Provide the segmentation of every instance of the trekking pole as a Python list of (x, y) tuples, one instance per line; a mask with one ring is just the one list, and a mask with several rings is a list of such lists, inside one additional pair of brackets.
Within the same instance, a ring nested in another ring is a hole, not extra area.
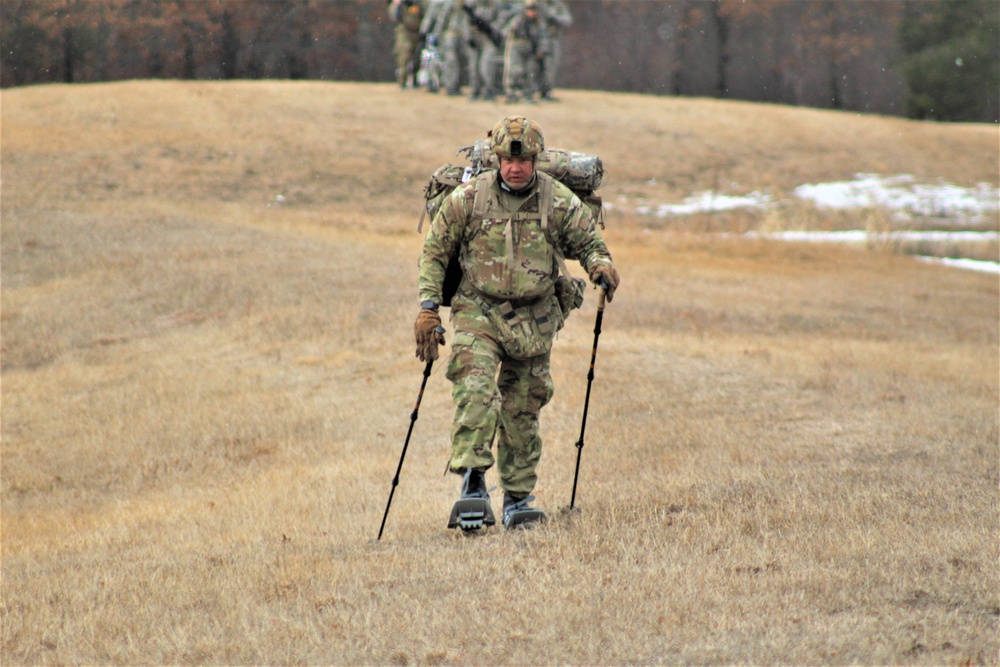
[(410, 417), (410, 423), (395, 475), (392, 481), (392, 485), (378, 535), (377, 540), (378, 542), (381, 538), (384, 528), (395, 490), (399, 482), (399, 478), (406, 452), (414, 426), (418, 416), (420, 406), (428, 379), (430, 375), (433, 364), (433, 360), (428, 360), (425, 366), (419, 393), (413, 410)]
[(568, 510), (574, 509), (575, 499), (579, 475), (582, 450), (584, 446), (584, 439), (592, 385), (594, 378), (594, 372), (598, 343), (601, 332), (606, 296), (607, 284), (602, 279), (594, 331), (594, 339), (589, 371), (587, 377), (588, 381), (584, 406), (580, 436), (576, 444), (577, 450), (577, 455), (571, 500)]

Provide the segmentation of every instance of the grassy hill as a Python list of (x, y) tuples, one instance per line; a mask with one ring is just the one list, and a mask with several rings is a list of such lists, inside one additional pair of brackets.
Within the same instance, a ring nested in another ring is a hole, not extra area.
[[(525, 111), (542, 122), (550, 145), (600, 154), (606, 162), (605, 201), (675, 201), (700, 190), (788, 192), (801, 183), (850, 179), (855, 173), (912, 174), (923, 181), (998, 187), (998, 129), (739, 103), (564, 91), (560, 103), (517, 109), (371, 84), (131, 82), (8, 89), (2, 92), (2, 581), (0, 660), (4, 664), (661, 664), (996, 664), (1000, 643), (998, 282), (993, 276), (924, 264), (886, 249), (785, 244), (707, 232), (752, 230), (763, 223), (760, 213), (706, 214), (655, 226), (622, 206), (609, 210), (606, 236), (624, 278), (605, 314), (575, 513), (559, 512), (569, 502), (595, 311), (594, 292), (561, 332), (553, 358), (556, 397), (542, 415), (545, 446), (536, 496), (553, 520), (537, 530), (463, 536), (444, 529), (459, 481), (443, 474), (449, 450), (450, 387), (439, 367), (430, 378), (382, 541), (375, 540), (421, 378), (412, 343), (421, 190), (430, 172), (508, 112)], [(828, 214), (799, 205), (770, 213), (769, 225), (865, 226), (870, 212)]]

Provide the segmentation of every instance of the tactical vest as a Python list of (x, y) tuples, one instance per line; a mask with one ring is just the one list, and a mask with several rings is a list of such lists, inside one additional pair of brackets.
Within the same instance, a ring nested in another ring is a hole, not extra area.
[(473, 209), (462, 245), (460, 261), (466, 281), (476, 292), (488, 297), (505, 300), (519, 300), (535, 298), (551, 292), (556, 274), (555, 267), (561, 256), (550, 238), (549, 221), (553, 214), (553, 178), (536, 170), (537, 184), (533, 193), (523, 200), (520, 210), (507, 211), (501, 201), (504, 197), (495, 186), (497, 175), (496, 170), (487, 170), (476, 177)]
[[(552, 212), (552, 182), (545, 183), (544, 175), (558, 181), (571, 190), (582, 202), (598, 225), (604, 229), (604, 216), (602, 198), (594, 192), (601, 184), (604, 173), (602, 160), (599, 156), (553, 148), (549, 148), (537, 159), (534, 172), (539, 175), (540, 183), (537, 189), (548, 205), (544, 212), (537, 212), (544, 235), (548, 233), (548, 220)], [(461, 184), (492, 172), (492, 176), (476, 182), (476, 212), (470, 222), (472, 226), (479, 226), (485, 218), (491, 204), (501, 208), (492, 187), (496, 177), (497, 159), (488, 149), (489, 139), (484, 139), (458, 150), (458, 154), (465, 154), (472, 164), (465, 167), (448, 163), (443, 164), (435, 170), (424, 189), (424, 201), (417, 227), (418, 233), (422, 232), (424, 219), (435, 216), (446, 198)], [(570, 295), (567, 300), (576, 309), (582, 301), (580, 281), (571, 276), (557, 247), (553, 244), (552, 251), (562, 275), (557, 282), (557, 290)], [(449, 306), (464, 277), (457, 254), (449, 259), (442, 287), (442, 305)], [(504, 247), (502, 257), (509, 262), (507, 247), (513, 251), (512, 243)], [(544, 194), (539, 191), (543, 187), (547, 188)], [(495, 200), (490, 201), (491, 192)]]

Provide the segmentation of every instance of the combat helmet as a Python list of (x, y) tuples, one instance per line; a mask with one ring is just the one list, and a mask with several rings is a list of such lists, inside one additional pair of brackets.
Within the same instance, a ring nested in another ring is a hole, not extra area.
[(544, 151), (544, 140), (541, 128), (537, 123), (522, 116), (512, 116), (499, 121), (489, 133), (490, 141), (490, 148), (497, 157), (536, 157)]

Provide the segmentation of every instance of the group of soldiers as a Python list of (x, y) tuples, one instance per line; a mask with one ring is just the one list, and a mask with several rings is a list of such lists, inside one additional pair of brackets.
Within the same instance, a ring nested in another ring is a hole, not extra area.
[(492, 100), (504, 94), (508, 102), (552, 100), (560, 56), (560, 33), (572, 24), (572, 15), (564, 0), (389, 0), (389, 15), (395, 24), (395, 57), (397, 82), (401, 88), (419, 87), (423, 83), (431, 93), (443, 88), (448, 95), (461, 95), (463, 84), (467, 84), (470, 99)]

